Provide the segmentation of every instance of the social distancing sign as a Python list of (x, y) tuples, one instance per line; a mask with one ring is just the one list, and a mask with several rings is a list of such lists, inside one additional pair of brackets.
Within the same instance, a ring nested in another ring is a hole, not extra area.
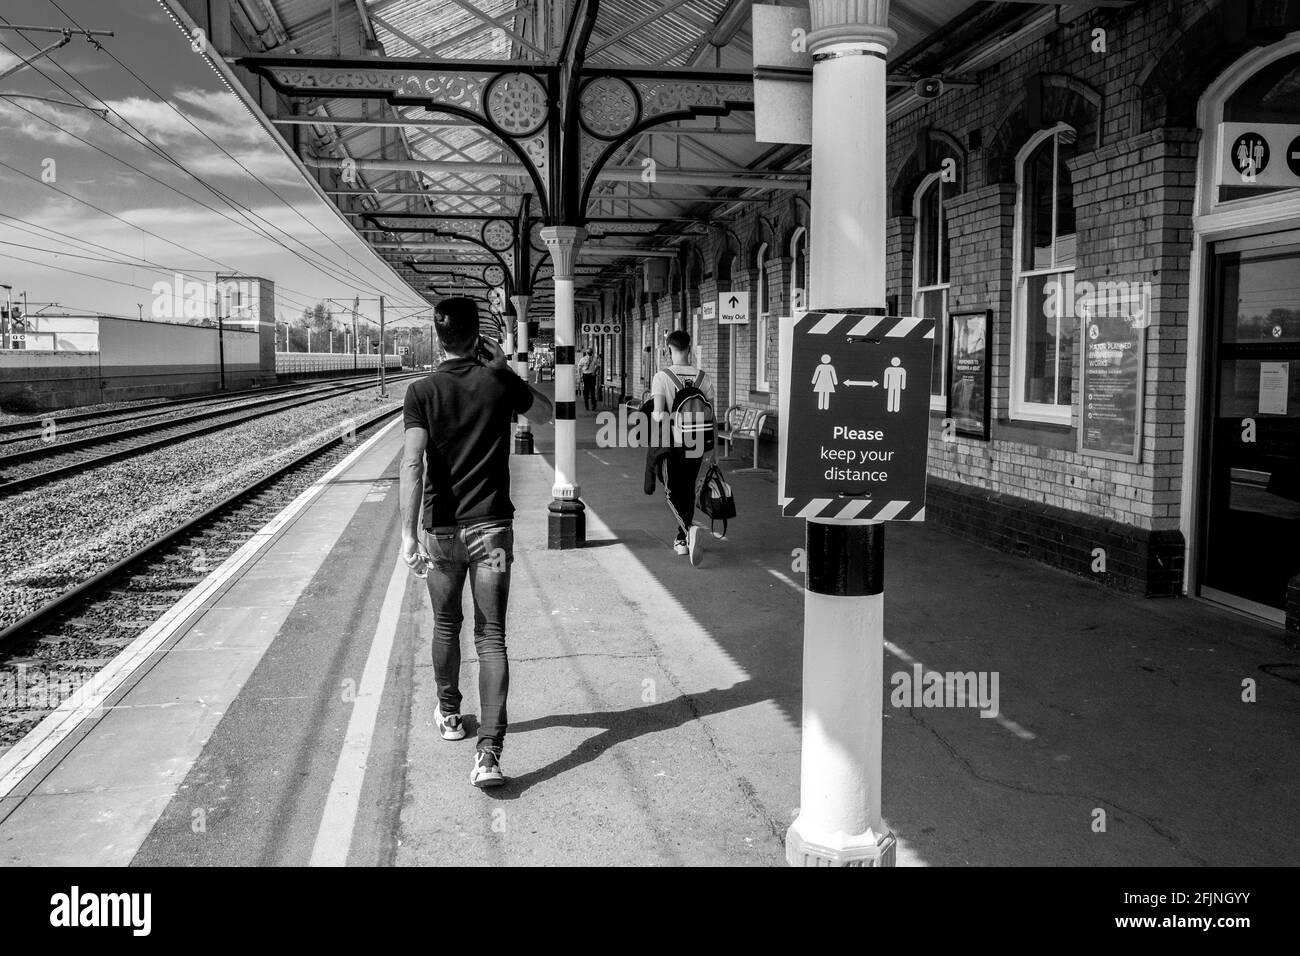
[(930, 389), (935, 331), (933, 319), (885, 316), (861, 311), (809, 312), (781, 322), (780, 497), (785, 517), (828, 517), (885, 520), (924, 520), (928, 448)]

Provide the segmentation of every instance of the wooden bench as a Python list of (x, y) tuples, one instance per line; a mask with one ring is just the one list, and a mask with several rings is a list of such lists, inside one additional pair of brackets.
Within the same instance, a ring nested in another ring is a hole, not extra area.
[(733, 469), (732, 473), (770, 473), (771, 469), (759, 467), (759, 447), (764, 425), (768, 416), (767, 412), (758, 408), (737, 405), (729, 408), (722, 422), (718, 424), (718, 440), (728, 442), (728, 454), (726, 460), (735, 460), (730, 449), (737, 438), (753, 440), (753, 467)]

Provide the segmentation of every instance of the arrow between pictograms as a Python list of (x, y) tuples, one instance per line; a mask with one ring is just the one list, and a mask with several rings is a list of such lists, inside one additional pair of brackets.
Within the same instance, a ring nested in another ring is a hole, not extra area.
[(877, 387), (879, 383), (875, 381), (863, 381), (847, 380), (843, 383), (847, 386), (856, 386)]

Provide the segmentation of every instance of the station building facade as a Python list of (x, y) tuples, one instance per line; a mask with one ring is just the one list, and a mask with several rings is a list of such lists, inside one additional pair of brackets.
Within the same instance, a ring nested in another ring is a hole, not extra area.
[[(936, 318), (927, 518), (959, 533), (1130, 592), (1152, 596), (1195, 595), (1276, 623), (1300, 640), (1300, 2), (1153, 2), (1104, 10), (984, 49), (947, 72), (974, 77), (971, 86), (891, 106), (888, 125), (888, 305), (891, 312)], [(662, 339), (674, 327), (693, 331), (698, 359), (718, 383), (720, 408), (757, 408), (769, 413), (760, 457), (775, 466), (779, 382), (778, 321), (802, 308), (865, 305), (821, 302), (810, 288), (807, 194), (774, 191), (764, 201), (744, 203), (684, 245), (660, 292), (639, 283), (613, 305), (626, 333), (609, 341), (607, 366), (637, 396), (666, 357)], [(749, 292), (749, 324), (721, 327), (710, 304), (731, 290)], [(951, 400), (977, 420), (955, 422)]]

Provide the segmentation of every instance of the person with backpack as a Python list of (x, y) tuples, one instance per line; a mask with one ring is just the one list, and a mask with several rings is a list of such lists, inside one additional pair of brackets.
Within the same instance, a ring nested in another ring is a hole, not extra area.
[(695, 486), (704, 457), (712, 450), (714, 437), (713, 386), (706, 372), (689, 362), (692, 338), (685, 330), (677, 329), (666, 337), (672, 362), (658, 371), (651, 382), (654, 421), (663, 431), (663, 423), (668, 422), (673, 446), (657, 456), (670, 508), (678, 525), (673, 547), (677, 555), (688, 555), (692, 565), (698, 565), (702, 551), (702, 537), (693, 522)]

